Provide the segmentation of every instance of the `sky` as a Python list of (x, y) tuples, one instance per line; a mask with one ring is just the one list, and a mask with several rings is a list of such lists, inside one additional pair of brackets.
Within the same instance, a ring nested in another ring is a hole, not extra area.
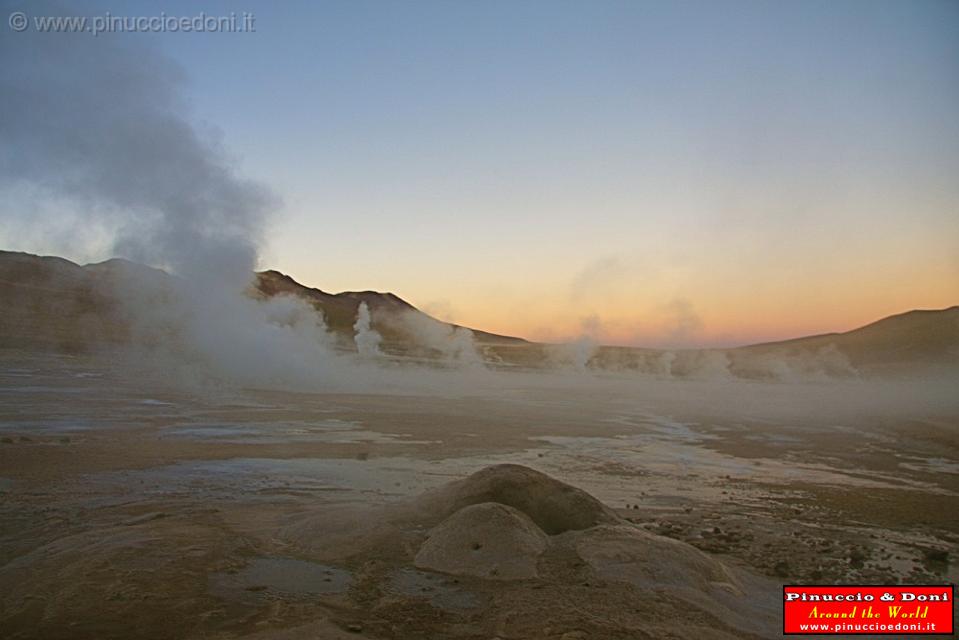
[[(953, 1), (635, 2), (219, 2), (83, 3), (88, 15), (213, 15), (252, 12), (256, 32), (99, 35), (139, 40), (179, 62), (186, 77), (185, 101), (191, 123), (227, 152), (239, 173), (269, 185), (282, 201), (263, 234), (259, 263), (326, 291), (389, 290), (437, 317), (489, 331), (555, 342), (586, 336), (607, 344), (662, 346), (733, 345), (851, 328), (912, 308), (943, 308), (959, 302), (959, 3)], [(0, 248), (56, 254), (86, 263), (111, 257), (110, 232), (84, 225), (82, 215), (60, 204), (40, 208), (27, 225), (9, 213), (18, 198), (0, 200)], [(81, 5), (63, 2), (59, 14), (77, 13)], [(1, 37), (14, 39), (4, 16)]]

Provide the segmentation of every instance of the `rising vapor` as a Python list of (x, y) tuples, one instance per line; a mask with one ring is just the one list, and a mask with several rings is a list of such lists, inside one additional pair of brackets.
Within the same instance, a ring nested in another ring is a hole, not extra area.
[(380, 348), (380, 344), (382, 341), (382, 336), (372, 328), (370, 311), (366, 302), (359, 303), (357, 318), (354, 327), (355, 334), (354, 339), (358, 354), (364, 358), (372, 358), (381, 355)]
[(25, 32), (5, 34), (0, 43), (0, 112), (0, 186), (12, 187), (27, 183), (83, 212), (88, 221), (105, 218), (116, 228), (115, 253), (207, 284), (232, 282), (234, 287), (242, 286), (255, 265), (258, 246), (268, 215), (276, 209), (279, 199), (264, 185), (239, 177), (224, 151), (199, 133), (186, 116), (184, 92), (186, 74), (176, 63), (138, 40), (82, 34)]
[[(24, 185), (81, 213), (84, 224), (106, 223), (115, 230), (112, 253), (165, 270), (175, 275), (173, 291), (156, 291), (135, 274), (117, 281), (125, 315), (146, 342), (218, 374), (239, 377), (240, 381), (283, 384), (291, 378), (318, 383), (330, 381), (335, 356), (328, 345), (321, 315), (298, 299), (256, 301), (247, 295), (265, 225), (280, 201), (268, 187), (240, 176), (223, 149), (192, 126), (185, 108), (185, 73), (177, 64), (140, 40), (66, 33), (28, 33), (6, 33), (0, 43), (0, 112), (0, 189), (18, 189)], [(158, 362), (161, 354), (150, 353), (142, 360)]]

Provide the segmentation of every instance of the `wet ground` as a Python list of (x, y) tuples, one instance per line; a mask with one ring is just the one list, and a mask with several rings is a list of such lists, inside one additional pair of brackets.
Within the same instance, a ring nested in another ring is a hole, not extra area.
[[(497, 595), (479, 584), (389, 564), (388, 558), (329, 564), (292, 547), (280, 532), (300, 515), (321, 506), (386, 505), (502, 461), (523, 464), (580, 487), (646, 530), (688, 543), (775, 584), (788, 583), (945, 583), (959, 580), (959, 402), (925, 386), (867, 385), (859, 381), (795, 384), (671, 381), (589, 375), (501, 374), (466, 391), (332, 394), (240, 390), (211, 384), (190, 387), (159, 377), (144, 377), (102, 360), (8, 352), (0, 358), (0, 633), (11, 638), (144, 637), (265, 637), (284, 628), (307, 637), (491, 637), (481, 618)], [(577, 627), (543, 625), (536, 637), (576, 638)], [(505, 619), (492, 631), (503, 637), (532, 637)]]

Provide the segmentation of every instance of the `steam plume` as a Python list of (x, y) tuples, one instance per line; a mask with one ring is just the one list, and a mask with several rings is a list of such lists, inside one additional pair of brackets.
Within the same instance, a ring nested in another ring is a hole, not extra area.
[(163, 268), (205, 285), (231, 283), (234, 289), (244, 287), (255, 264), (257, 245), (267, 217), (279, 201), (266, 186), (240, 178), (222, 149), (202, 136), (185, 116), (184, 73), (174, 62), (137, 41), (125, 42), (116, 37), (92, 38), (87, 34), (26, 32), (5, 34), (0, 43), (0, 111), (0, 184), (6, 186), (27, 183), (85, 213), (85, 222), (104, 219), (116, 230), (114, 253)]
[(244, 382), (288, 383), (292, 382), (325, 383), (333, 377), (333, 359), (321, 316), (302, 301), (289, 298), (257, 301), (247, 295), (265, 223), (279, 200), (266, 186), (241, 178), (221, 147), (191, 124), (185, 110), (183, 71), (171, 60), (137, 40), (66, 33), (27, 33), (5, 33), (0, 43), (0, 188), (16, 190), (28, 185), (38, 194), (82, 213), (84, 223), (105, 223), (115, 231), (112, 252), (174, 273), (172, 291), (156, 291), (134, 272), (120, 281), (127, 319), (164, 354), (149, 353), (150, 363), (172, 356)]
[(382, 340), (382, 336), (376, 331), (372, 329), (370, 312), (366, 302), (361, 302), (358, 308), (357, 318), (353, 328), (355, 332), (354, 341), (358, 352), (361, 357), (368, 358), (379, 356), (381, 352), (379, 346)]

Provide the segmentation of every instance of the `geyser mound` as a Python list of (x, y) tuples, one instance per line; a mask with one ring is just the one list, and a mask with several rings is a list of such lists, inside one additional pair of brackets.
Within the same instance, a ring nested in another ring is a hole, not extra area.
[[(631, 638), (682, 637), (738, 638), (776, 637), (781, 606), (774, 583), (736, 568), (686, 543), (652, 534), (622, 518), (590, 494), (533, 469), (510, 463), (483, 468), (467, 477), (390, 504), (326, 505), (288, 521), (277, 536), (285, 553), (353, 571), (357, 576), (356, 598), (348, 597), (348, 619), (378, 620), (389, 629), (401, 629), (406, 637), (424, 637), (436, 631), (436, 620), (446, 620), (443, 637), (510, 637), (564, 637), (568, 633), (610, 638), (610, 619)], [(557, 603), (574, 603), (575, 607), (557, 607)], [(543, 610), (552, 614), (544, 626)], [(401, 586), (414, 579), (415, 589)]]
[(547, 535), (525, 514), (509, 506), (493, 502), (486, 502), (462, 508), (433, 528), (415, 558), (414, 563), (417, 568), (457, 575), (469, 575), (483, 578), (508, 580), (535, 578), (539, 556), (547, 549)]
[(417, 499), (421, 512), (435, 513), (445, 518), (432, 529), (414, 559), (417, 567), (446, 573), (496, 579), (517, 579), (537, 577), (537, 561), (549, 549), (571, 548), (600, 578), (631, 584), (640, 588), (709, 591), (717, 587), (731, 593), (738, 593), (737, 583), (721, 562), (682, 542), (649, 533), (626, 522), (588, 493), (528, 467), (514, 464), (503, 464), (485, 468), (460, 481), (455, 481)]
[(437, 515), (443, 520), (467, 506), (485, 503), (495, 503), (508, 506), (524, 514), (548, 535), (587, 529), (602, 524), (613, 524), (621, 521), (612, 511), (586, 492), (522, 465), (501, 464), (485, 468), (460, 481), (456, 481), (438, 489), (427, 493), (417, 500), (417, 505), (422, 512)]
[(604, 525), (582, 533), (575, 541), (576, 553), (603, 579), (629, 583), (640, 588), (651, 589), (674, 589), (706, 592), (715, 586), (735, 594), (741, 593), (735, 579), (720, 561), (683, 542), (662, 536), (654, 535), (630, 525), (610, 526)]

